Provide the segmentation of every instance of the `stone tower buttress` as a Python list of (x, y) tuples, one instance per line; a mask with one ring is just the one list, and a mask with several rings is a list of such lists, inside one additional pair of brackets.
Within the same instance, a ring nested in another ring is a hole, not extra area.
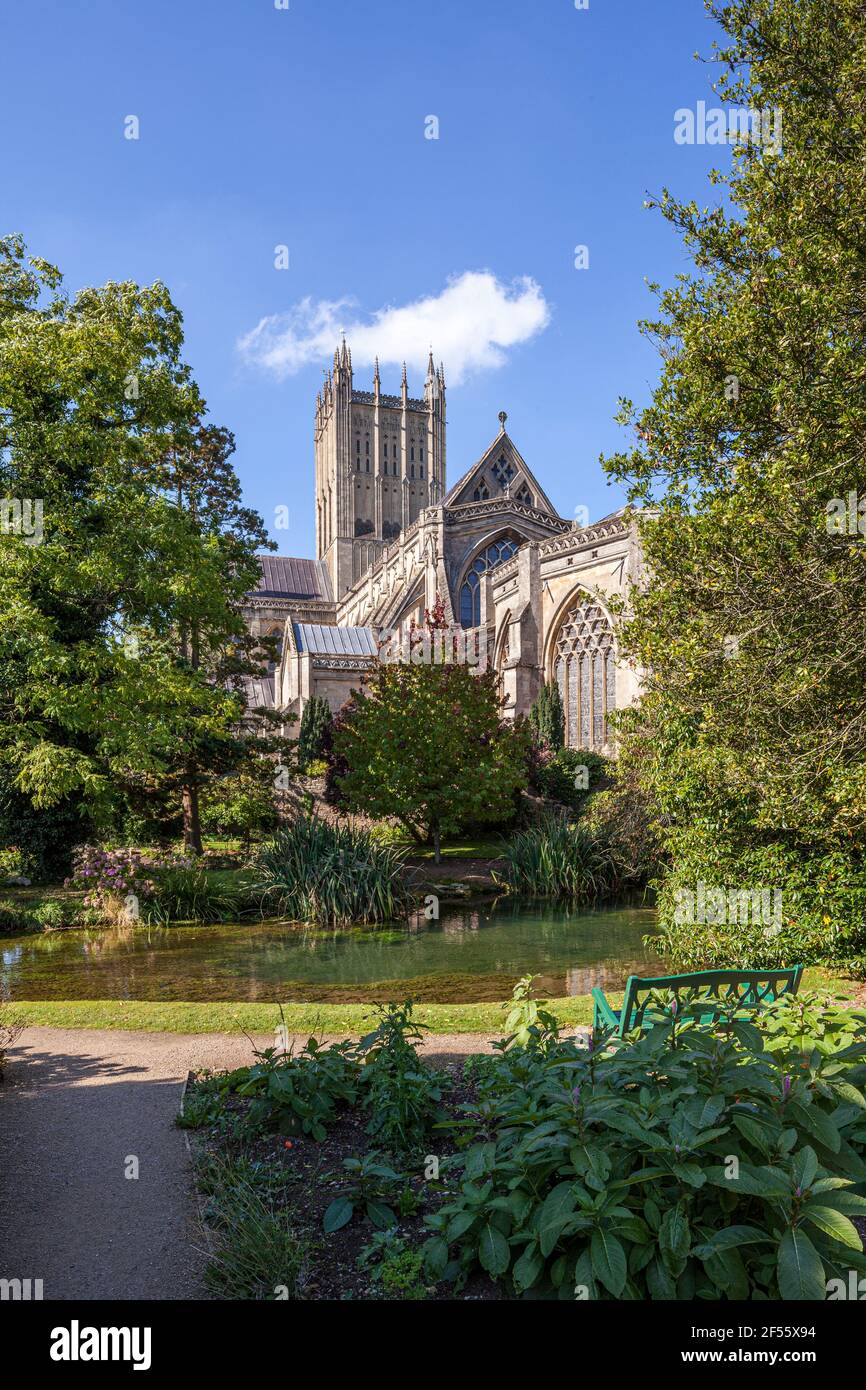
[(410, 398), (405, 364), (399, 396), (382, 393), (378, 359), (375, 366), (372, 391), (354, 389), (351, 353), (344, 339), (337, 351), (316, 401), (314, 437), (316, 504), (316, 557), (328, 566), (335, 599), (341, 599), (381, 555), (383, 550), (415, 523), (425, 506), (440, 504), (445, 492), (445, 387), (443, 370), (434, 366), (431, 351), (422, 398)]

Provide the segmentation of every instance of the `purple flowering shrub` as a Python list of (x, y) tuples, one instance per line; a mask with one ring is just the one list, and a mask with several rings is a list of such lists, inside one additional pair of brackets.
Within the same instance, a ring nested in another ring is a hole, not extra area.
[(75, 849), (73, 860), (73, 872), (64, 885), (85, 890), (84, 906), (109, 908), (115, 905), (117, 900), (133, 894), (142, 902), (158, 897), (159, 875), (172, 870), (193, 868), (193, 862), (189, 857), (175, 854), (147, 855), (134, 848), (107, 849), (101, 846), (85, 845)]

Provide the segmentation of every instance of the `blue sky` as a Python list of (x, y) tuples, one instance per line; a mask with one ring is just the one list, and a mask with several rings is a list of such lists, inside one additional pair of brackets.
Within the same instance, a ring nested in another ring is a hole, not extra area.
[[(448, 476), (451, 483), (483, 452), (506, 409), (509, 432), (563, 516), (584, 505), (594, 518), (622, 504), (597, 462), (625, 441), (613, 418), (620, 394), (645, 399), (657, 375), (657, 359), (635, 325), (654, 306), (644, 278), (667, 284), (688, 264), (676, 237), (643, 198), (665, 186), (707, 202), (706, 171), (727, 152), (674, 143), (674, 111), (710, 97), (712, 68), (694, 61), (695, 50), (708, 55), (714, 34), (700, 0), (591, 0), (585, 11), (564, 0), (296, 0), (281, 10), (271, 0), (46, 0), (7, 8), (4, 18), (3, 229), (23, 231), (32, 251), (61, 266), (70, 289), (111, 279), (164, 280), (184, 313), (188, 356), (215, 420), (235, 431), (245, 498), (273, 525), (276, 507), (289, 505), (290, 529), (272, 532), (284, 553), (313, 554), (312, 407), (327, 359), (319, 345), (348, 327), (359, 386), (368, 388), (373, 369), (357, 363), (380, 338), (384, 390), (398, 390), (400, 357), (410, 359), (410, 391), (420, 391), (429, 333), (448, 378)], [(589, 269), (574, 269), (576, 245), (589, 248)], [(128, 115), (139, 117), (139, 140), (123, 138)], [(289, 269), (275, 269), (277, 246), (288, 247)], [(439, 139), (425, 139), (425, 120), (439, 120)]]

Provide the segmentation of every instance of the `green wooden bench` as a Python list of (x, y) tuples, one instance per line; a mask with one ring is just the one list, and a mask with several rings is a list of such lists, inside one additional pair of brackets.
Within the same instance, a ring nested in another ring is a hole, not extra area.
[[(717, 970), (649, 978), (632, 975), (628, 978), (621, 1010), (613, 1010), (600, 987), (592, 989), (594, 1008), (593, 1028), (612, 1029), (620, 1037), (637, 1028), (644, 1029), (672, 1018), (671, 1006), (651, 997), (655, 991), (671, 991), (677, 1000), (677, 1010), (704, 1023), (729, 1016), (732, 1005), (736, 1005), (734, 1017), (743, 1017), (756, 1012), (782, 995), (797, 994), (804, 966), (798, 965), (788, 969), (763, 971)], [(706, 1001), (706, 1010), (698, 1009)]]

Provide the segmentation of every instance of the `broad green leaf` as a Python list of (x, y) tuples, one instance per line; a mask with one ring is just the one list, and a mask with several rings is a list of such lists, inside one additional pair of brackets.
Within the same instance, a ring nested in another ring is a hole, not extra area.
[(396, 1224), (396, 1216), (392, 1208), (386, 1204), (378, 1201), (368, 1200), (366, 1204), (366, 1213), (373, 1225), (378, 1229), (385, 1229)]
[(546, 1256), (552, 1252), (563, 1229), (573, 1212), (576, 1204), (576, 1197), (571, 1183), (560, 1183), (549, 1193), (541, 1207), (536, 1224), (542, 1254)]
[(597, 1228), (593, 1234), (590, 1247), (593, 1270), (597, 1279), (617, 1298), (622, 1294), (627, 1278), (627, 1263), (624, 1249), (618, 1239), (609, 1232)]
[(708, 1254), (716, 1254), (720, 1251), (729, 1248), (734, 1248), (747, 1244), (770, 1242), (772, 1238), (767, 1231), (748, 1225), (732, 1225), (714, 1233), (708, 1240), (699, 1245), (694, 1247), (694, 1254), (700, 1258), (704, 1258), (704, 1251)]
[(778, 1246), (778, 1258), (777, 1277), (781, 1298), (787, 1301), (824, 1301), (826, 1292), (825, 1271), (819, 1254), (807, 1236), (800, 1229), (787, 1229)]
[(493, 1278), (497, 1278), (508, 1269), (510, 1262), (510, 1252), (508, 1244), (501, 1232), (492, 1225), (488, 1223), (482, 1230), (480, 1238), (478, 1255), (480, 1264)]
[(351, 1222), (355, 1206), (351, 1200), (344, 1196), (335, 1199), (326, 1209), (323, 1220), (323, 1228), (326, 1233), (331, 1234)]
[(807, 1204), (802, 1213), (802, 1219), (812, 1224), (834, 1240), (859, 1252), (862, 1250), (862, 1243), (859, 1233), (848, 1217), (828, 1206)]
[(661, 1260), (656, 1257), (648, 1264), (646, 1274), (650, 1296), (653, 1301), (675, 1301), (677, 1296), (675, 1284)]
[(514, 1265), (512, 1275), (516, 1286), (521, 1290), (525, 1290), (533, 1286), (537, 1281), (544, 1267), (544, 1260), (535, 1242), (530, 1242)]
[(810, 1186), (817, 1172), (818, 1164), (817, 1156), (811, 1146), (806, 1145), (794, 1156), (792, 1172), (795, 1185), (802, 1191)]
[(684, 1207), (680, 1204), (675, 1207), (668, 1208), (663, 1217), (659, 1233), (659, 1245), (665, 1265), (672, 1275), (678, 1276), (688, 1255), (691, 1243), (690, 1228)]

